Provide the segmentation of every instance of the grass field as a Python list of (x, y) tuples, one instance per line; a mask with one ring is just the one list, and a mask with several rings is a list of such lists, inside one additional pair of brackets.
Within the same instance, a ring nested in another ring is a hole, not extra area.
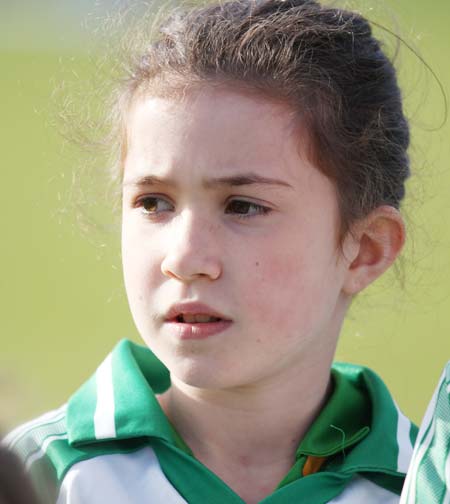
[[(95, 73), (87, 57), (88, 44), (84, 38), (73, 44), (41, 13), (38, 22), (24, 9), (23, 18), (15, 12), (5, 17), (0, 5), (0, 24), (9, 24), (0, 37), (2, 112), (1, 117), (2, 195), (0, 259), (2, 263), (0, 381), (0, 428), (6, 430), (17, 423), (60, 404), (88, 377), (117, 340), (123, 337), (139, 340), (130, 317), (122, 285), (118, 226), (101, 227), (108, 222), (108, 206), (90, 204), (87, 213), (101, 224), (84, 234), (77, 219), (71, 170), (78, 155), (63, 142), (53, 121), (59, 107), (52, 94), (62, 76)], [(368, 364), (382, 375), (405, 412), (419, 422), (443, 366), (450, 357), (450, 175), (448, 167), (450, 156), (450, 123), (435, 131), (444, 115), (443, 99), (435, 80), (416, 56), (403, 45), (398, 62), (405, 100), (413, 131), (411, 154), (413, 177), (408, 186), (409, 192), (405, 207), (410, 238), (404, 257), (405, 288), (394, 272), (355, 301), (344, 328), (336, 359)], [(383, 6), (394, 12), (404, 38), (413, 45), (437, 74), (446, 91), (450, 95), (449, 36), (450, 3), (443, 1), (428, 2), (391, 0), (376, 4), (375, 14), (383, 18)], [(390, 47), (393, 39), (383, 34)], [(374, 2), (358, 2), (364, 6)]]

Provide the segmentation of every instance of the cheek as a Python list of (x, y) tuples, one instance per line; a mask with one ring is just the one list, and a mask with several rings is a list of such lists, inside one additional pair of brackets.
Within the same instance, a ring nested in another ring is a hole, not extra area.
[(261, 324), (268, 325), (285, 325), (287, 320), (295, 309), (296, 300), (303, 299), (308, 282), (307, 274), (298, 274), (302, 269), (302, 259), (288, 254), (280, 254), (278, 249), (275, 254), (258, 258), (249, 265), (244, 276), (245, 284), (242, 289), (244, 296), (243, 301), (252, 315), (256, 317)]
[(160, 262), (157, 261), (158, 251), (154, 244), (155, 240), (142, 239), (142, 233), (133, 232), (132, 228), (127, 228), (122, 230), (122, 260), (124, 280), (128, 296), (130, 300), (142, 301), (154, 287), (157, 278), (161, 276)]
[(316, 319), (318, 323), (326, 314), (321, 312), (327, 310), (332, 303), (332, 290), (329, 286), (329, 262), (319, 255), (318, 251), (311, 248), (301, 248), (285, 250), (280, 245), (270, 254), (261, 255), (245, 267), (244, 284), (241, 291), (245, 293), (243, 302), (251, 316), (256, 318), (260, 327), (278, 329), (288, 337), (297, 333), (299, 329), (303, 332), (310, 332)]

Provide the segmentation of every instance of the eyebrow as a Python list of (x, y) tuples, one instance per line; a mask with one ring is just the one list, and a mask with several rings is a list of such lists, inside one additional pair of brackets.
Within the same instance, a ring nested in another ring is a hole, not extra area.
[[(220, 187), (231, 187), (251, 185), (276, 185), (293, 189), (293, 186), (287, 182), (279, 179), (266, 177), (253, 173), (247, 173), (245, 174), (232, 176), (209, 178), (203, 179), (202, 184), (205, 188), (210, 189)], [(131, 185), (139, 187), (157, 185), (165, 185), (175, 187), (179, 186), (173, 179), (160, 177), (152, 175), (146, 175), (148, 176), (139, 177), (126, 182), (122, 185), (127, 186)]]

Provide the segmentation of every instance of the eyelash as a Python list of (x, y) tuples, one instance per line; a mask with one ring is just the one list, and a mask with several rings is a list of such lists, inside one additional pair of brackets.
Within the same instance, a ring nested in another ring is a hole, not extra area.
[[(233, 203), (243, 204), (243, 203), (254, 209), (257, 209), (257, 212), (252, 214), (241, 214), (237, 213), (235, 214), (238, 218), (243, 219), (248, 219), (257, 215), (262, 216), (268, 215), (272, 210), (268, 207), (252, 202), (245, 200), (236, 199), (229, 201), (228, 206)], [(224, 212), (227, 213), (233, 213), (231, 212)]]
[[(269, 214), (272, 210), (271, 208), (249, 201), (241, 199), (234, 199), (228, 202), (227, 207), (231, 204), (236, 203), (247, 205), (252, 208), (258, 210), (254, 213), (249, 214), (237, 213), (234, 214), (237, 218), (242, 219), (248, 219), (257, 216), (264, 216)], [(152, 207), (158, 201), (163, 201), (169, 205), (173, 206), (169, 201), (164, 198), (157, 196), (146, 196), (141, 198), (136, 201), (135, 207), (140, 207), (143, 214), (151, 218), (152, 218), (162, 212), (153, 211), (149, 211), (145, 209), (145, 203), (152, 202)], [(234, 212), (225, 211), (226, 214), (232, 214)]]

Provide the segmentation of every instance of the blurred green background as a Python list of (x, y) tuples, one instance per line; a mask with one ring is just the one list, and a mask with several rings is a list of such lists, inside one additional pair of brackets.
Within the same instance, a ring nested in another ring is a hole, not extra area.
[[(2, 193), (0, 261), (1, 265), (0, 430), (7, 430), (16, 424), (61, 404), (93, 371), (119, 338), (127, 337), (140, 341), (130, 316), (122, 284), (119, 248), (119, 228), (105, 197), (101, 179), (73, 178), (89, 159), (89, 155), (79, 153), (63, 140), (57, 120), (62, 95), (54, 92), (61, 82), (73, 82), (76, 89), (89, 88), (88, 76), (97, 73), (95, 58), (99, 42), (97, 26), (120, 2), (52, 0), (6, 2), (0, 0), (1, 143)], [(419, 422), (445, 363), (450, 357), (450, 172), (447, 166), (450, 155), (450, 123), (438, 129), (444, 117), (444, 101), (437, 82), (416, 55), (402, 43), (397, 63), (413, 134), (411, 152), (413, 174), (404, 208), (408, 223), (409, 239), (403, 260), (403, 275), (392, 272), (358, 298), (350, 310), (338, 349), (337, 359), (367, 364), (381, 374), (405, 412)], [(416, 0), (364, 1), (352, 4), (400, 34), (434, 70), (449, 95), (450, 91), (449, 37), (450, 3), (446, 0), (427, 2)], [(393, 52), (395, 38), (380, 31), (388, 49)], [(80, 222), (80, 209), (85, 216)]]

